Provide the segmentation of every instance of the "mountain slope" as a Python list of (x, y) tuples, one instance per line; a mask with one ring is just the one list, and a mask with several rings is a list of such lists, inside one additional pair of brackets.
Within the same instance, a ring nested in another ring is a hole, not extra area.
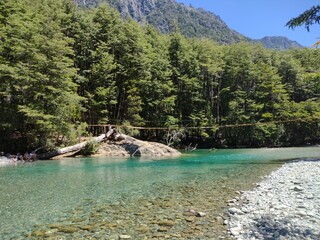
[(286, 37), (280, 36), (268, 36), (261, 39), (257, 40), (254, 40), (261, 43), (267, 48), (270, 48), (275, 49), (282, 50), (294, 48), (300, 48), (304, 47), (297, 42), (291, 40)]
[[(284, 49), (302, 47), (301, 45), (284, 37), (267, 37), (260, 40), (253, 40), (229, 28), (223, 20), (218, 16), (201, 8), (196, 9), (191, 6), (187, 6), (174, 0), (105, 0), (109, 5), (117, 9), (123, 17), (129, 16), (141, 23), (147, 23), (153, 26), (163, 33), (168, 33), (172, 31), (177, 27), (179, 28), (182, 34), (188, 37), (204, 37), (212, 39), (219, 43), (228, 44), (244, 41), (256, 42), (261, 43), (267, 48)], [(103, 0), (74, 0), (77, 4), (88, 7), (93, 7), (105, 1)]]

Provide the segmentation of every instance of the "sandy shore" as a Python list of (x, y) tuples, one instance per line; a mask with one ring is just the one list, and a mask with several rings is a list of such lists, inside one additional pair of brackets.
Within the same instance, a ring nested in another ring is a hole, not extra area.
[(296, 240), (307, 239), (320, 239), (320, 159), (314, 160), (296, 161), (288, 163), (268, 176), (251, 191), (244, 192), (240, 198), (230, 201), (229, 216), (228, 224), (230, 233), (235, 239), (243, 240), (254, 239), (292, 239)]

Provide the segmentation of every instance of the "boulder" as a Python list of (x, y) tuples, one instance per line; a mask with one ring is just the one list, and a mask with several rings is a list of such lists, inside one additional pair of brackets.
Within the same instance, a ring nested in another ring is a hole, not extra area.
[(137, 139), (129, 136), (125, 136), (125, 139), (119, 142), (115, 141), (108, 141), (101, 144), (98, 149), (96, 156), (119, 156), (128, 157), (132, 156), (147, 157), (177, 157), (182, 154), (177, 150), (160, 143), (143, 141)]

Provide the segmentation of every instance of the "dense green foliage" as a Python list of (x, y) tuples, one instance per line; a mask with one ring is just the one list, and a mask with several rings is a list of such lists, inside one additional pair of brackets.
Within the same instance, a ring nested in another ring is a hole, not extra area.
[[(78, 10), (71, 0), (3, 0), (0, 4), (0, 87), (0, 151), (35, 149), (42, 146), (51, 147), (73, 143), (83, 132), (84, 124), (121, 124), (148, 127), (178, 127), (183, 130), (185, 144), (197, 143), (209, 146), (268, 146), (295, 145), (319, 142), (320, 53), (319, 49), (299, 49), (279, 52), (265, 49), (261, 46), (242, 43), (225, 46), (206, 39), (187, 39), (177, 30), (169, 35), (162, 35), (150, 26), (141, 26), (132, 20), (123, 21), (119, 13), (105, 5), (93, 10)], [(163, 130), (140, 130), (141, 138), (163, 141), (168, 134)]]

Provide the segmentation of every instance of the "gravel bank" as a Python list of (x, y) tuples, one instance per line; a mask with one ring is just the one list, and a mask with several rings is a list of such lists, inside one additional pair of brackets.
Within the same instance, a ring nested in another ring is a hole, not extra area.
[(260, 183), (252, 191), (244, 192), (241, 197), (230, 201), (229, 215), (230, 217), (228, 222), (230, 234), (239, 240), (246, 239), (292, 239), (296, 240), (307, 239), (320, 239), (320, 160), (303, 161), (287, 163), (282, 167), (267, 177)]

